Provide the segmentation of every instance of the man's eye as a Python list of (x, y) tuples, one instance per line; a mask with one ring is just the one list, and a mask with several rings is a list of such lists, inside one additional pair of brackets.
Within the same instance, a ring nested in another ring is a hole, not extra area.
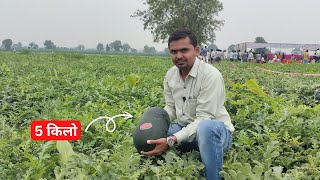
[(188, 49), (182, 49), (181, 52), (186, 53), (184, 52), (188, 52)]
[(178, 52), (176, 51), (171, 51), (171, 54), (176, 54)]

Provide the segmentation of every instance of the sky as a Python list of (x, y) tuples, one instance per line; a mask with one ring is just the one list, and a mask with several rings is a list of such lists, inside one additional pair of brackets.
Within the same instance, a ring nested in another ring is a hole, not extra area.
[[(151, 32), (143, 29), (143, 22), (136, 18), (129, 17), (138, 9), (145, 8), (142, 0), (0, 0), (0, 41), (10, 37), (14, 43), (22, 42), (23, 46), (35, 41), (42, 48), (44, 40), (52, 40), (57, 46), (70, 47), (75, 47), (80, 44), (84, 44), (86, 48), (96, 48), (98, 43), (107, 44), (116, 40), (120, 40), (124, 43), (128, 43), (133, 47), (137, 49), (143, 49), (144, 45), (154, 46), (158, 50), (162, 50), (168, 45), (164, 43), (154, 43)], [(268, 42), (279, 43), (301, 43), (320, 44), (320, 0), (220, 0), (223, 4), (224, 8), (220, 13), (218, 18), (226, 21), (219, 31), (216, 31), (216, 40), (214, 43), (221, 49), (226, 49), (229, 45), (245, 42), (253, 42), (256, 36), (262, 36)]]

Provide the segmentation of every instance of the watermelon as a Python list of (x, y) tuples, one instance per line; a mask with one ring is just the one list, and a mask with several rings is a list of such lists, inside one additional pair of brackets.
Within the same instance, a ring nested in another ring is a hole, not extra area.
[(168, 114), (164, 109), (157, 107), (152, 107), (148, 109), (147, 109), (140, 118), (137, 126), (133, 135), (133, 142), (135, 147), (139, 153), (142, 151), (147, 152), (152, 150), (156, 147), (153, 145), (147, 144), (147, 140), (155, 140), (161, 138), (165, 138), (167, 137), (167, 133), (170, 123), (170, 119)]

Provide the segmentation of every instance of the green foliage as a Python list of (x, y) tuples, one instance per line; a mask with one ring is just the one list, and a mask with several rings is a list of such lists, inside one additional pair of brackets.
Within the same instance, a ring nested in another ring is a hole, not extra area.
[[(180, 154), (174, 149), (168, 151), (159, 158), (144, 158), (137, 153), (132, 142), (132, 135), (139, 118), (146, 108), (154, 106), (163, 107), (163, 77), (172, 64), (168, 58), (154, 57), (120, 56), (86, 55), (77, 56), (72, 54), (40, 53), (21, 55), (17, 53), (1, 52), (0, 60), (0, 179), (193, 179), (203, 179), (203, 165), (199, 160), (199, 152)], [(226, 106), (236, 130), (233, 134), (233, 144), (229, 151), (225, 153), (223, 170), (220, 174), (226, 179), (320, 179), (320, 104), (314, 98), (314, 91), (320, 87), (320, 79), (316, 77), (292, 76), (281, 74), (274, 74), (256, 69), (257, 64), (223, 62), (215, 65), (224, 76), (227, 93)], [(68, 142), (52, 141), (47, 142), (30, 140), (29, 123), (37, 119), (79, 119), (83, 128), (94, 119), (100, 116), (121, 114), (126, 111), (134, 115), (133, 119), (116, 118), (117, 129), (112, 133), (106, 132), (104, 122), (94, 124), (87, 132), (82, 132), (81, 140)], [(257, 65), (282, 72), (320, 73), (318, 66), (304, 66), (297, 64), (280, 65), (276, 64)]]
[(139, 75), (133, 74), (129, 74), (131, 75), (128, 75), (125, 81), (127, 83), (128, 83), (129, 86), (132, 87), (136, 86), (140, 78)]
[[(318, 148), (320, 138), (318, 129), (320, 128), (320, 110), (320, 106), (316, 101), (312, 100), (312, 95), (314, 91), (320, 84), (320, 80), (315, 77), (292, 76), (277, 74), (271, 74), (254, 68), (255, 64), (241, 64), (235, 63), (231, 65), (224, 66), (216, 64), (217, 68), (221, 70), (225, 77), (228, 91), (226, 107), (231, 114), (236, 130), (233, 134), (233, 147), (226, 155), (226, 160), (222, 174), (225, 179), (313, 179), (318, 176), (320, 168), (314, 168), (313, 162), (318, 160), (316, 149)], [(275, 68), (279, 71), (285, 72), (291, 69), (297, 71), (304, 71), (304, 68), (309, 68), (314, 70), (314, 72), (319, 73), (318, 67), (304, 67), (296, 65), (282, 66), (265, 64), (267, 65), (258, 65), (270, 69)], [(230, 73), (230, 71), (238, 71), (239, 73)], [(246, 80), (255, 77), (255, 80)], [(280, 87), (281, 94), (278, 93)], [(310, 164), (309, 158), (312, 160)]]
[(263, 37), (259, 36), (260, 37), (256, 37), (254, 42), (257, 43), (267, 43)]
[(154, 54), (158, 52), (156, 50), (155, 47), (150, 47), (147, 45), (145, 45), (144, 48), (143, 52), (149, 54)]
[(262, 90), (261, 89), (258, 84), (257, 84), (255, 79), (251, 79), (249, 80), (244, 84), (245, 86), (256, 94), (261, 95), (266, 95), (266, 93)]
[(104, 49), (104, 47), (102, 43), (98, 43), (97, 48), (98, 51), (103, 51)]
[(106, 49), (107, 52), (110, 51), (111, 47), (110, 48), (109, 44), (107, 44), (105, 49)]
[(4, 46), (6, 50), (10, 50), (13, 43), (14, 42), (10, 39), (6, 39), (2, 41), (2, 45)]
[(145, 0), (144, 3), (148, 6), (146, 10), (137, 10), (131, 17), (139, 17), (144, 24), (144, 29), (150, 30), (154, 37), (154, 41), (157, 42), (161, 41), (165, 42), (170, 34), (176, 30), (182, 28), (188, 28), (193, 31), (196, 35), (198, 39), (199, 44), (210, 42), (214, 42), (215, 38), (214, 30), (219, 30), (222, 25), (223, 25), (223, 21), (217, 18), (218, 14), (223, 8), (222, 3), (217, 0), (173, 0), (175, 1), (170, 0), (154, 1)]
[(236, 50), (235, 49), (235, 45), (233, 44), (228, 47), (228, 52)]
[(32, 42), (30, 43), (29, 44), (28, 49), (38, 49), (39, 47), (36, 43)]
[(131, 48), (129, 44), (128, 43), (124, 43), (122, 47), (123, 51), (128, 52)]
[[(260, 52), (267, 53), (271, 53), (271, 51), (269, 49), (265, 48), (258, 48), (253, 51), (256, 53), (262, 53)], [(259, 36), (260, 37), (256, 37), (254, 42), (257, 43), (267, 43), (263, 37)]]
[(216, 44), (211, 43), (213, 44), (209, 44), (207, 48), (210, 50), (212, 49), (215, 50), (219, 48), (215, 45)]
[(61, 162), (64, 163), (68, 162), (68, 160), (69, 160), (71, 156), (75, 154), (70, 143), (67, 141), (57, 141), (56, 143), (56, 147), (59, 152)]
[(120, 40), (115, 40), (114, 42), (110, 43), (110, 47), (115, 51), (119, 51), (123, 48), (122, 43)]
[(56, 48), (56, 45), (50, 40), (45, 40), (45, 42), (43, 43), (46, 49), (51, 49), (49, 50), (54, 49)]
[(130, 51), (133, 53), (137, 53), (138, 51), (138, 50), (134, 48), (130, 48)]
[(20, 54), (27, 55), (31, 53), (31, 51), (27, 49), (22, 49), (20, 53)]
[(83, 51), (85, 48), (86, 47), (82, 44), (80, 44), (75, 48), (81, 51)]
[(82, 59), (84, 59), (86, 56), (82, 54), (70, 53), (58, 53), (53, 56), (58, 57), (60, 56), (60, 58), (62, 58), (61, 55), (62, 56), (66, 59), (79, 59), (77, 60)]

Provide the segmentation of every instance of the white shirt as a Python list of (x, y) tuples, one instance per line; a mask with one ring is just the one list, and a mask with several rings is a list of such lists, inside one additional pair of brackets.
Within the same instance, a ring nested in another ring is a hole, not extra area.
[(172, 67), (167, 73), (164, 80), (164, 92), (166, 105), (164, 109), (167, 111), (172, 122), (174, 120), (185, 127), (174, 135), (176, 136), (178, 143), (185, 141), (193, 141), (196, 135), (196, 130), (200, 121), (206, 119), (212, 119), (222, 121), (229, 131), (233, 132), (234, 130), (230, 117), (224, 106), (225, 98), (225, 91), (224, 80), (219, 70), (212, 66), (201, 61), (197, 58), (185, 81), (181, 77), (179, 70), (176, 66)]
[(229, 59), (233, 59), (233, 52), (230, 52), (229, 57)]
[(216, 52), (214, 51), (211, 52), (211, 57), (214, 58), (216, 57)]
[(316, 56), (319, 57), (320, 57), (320, 50), (317, 50), (316, 52)]
[(211, 56), (211, 54), (208, 50), (207, 55), (207, 57), (210, 58)]

